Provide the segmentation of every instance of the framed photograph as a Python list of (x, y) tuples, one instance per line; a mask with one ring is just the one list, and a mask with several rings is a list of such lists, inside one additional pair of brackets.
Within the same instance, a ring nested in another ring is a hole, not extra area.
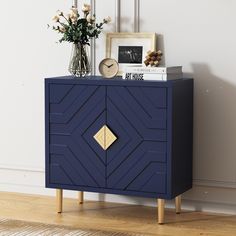
[(156, 51), (156, 34), (154, 33), (107, 33), (106, 52), (106, 57), (116, 59), (119, 64), (119, 71), (118, 75), (122, 75), (123, 68), (129, 66), (140, 66), (144, 65), (145, 56), (149, 50)]

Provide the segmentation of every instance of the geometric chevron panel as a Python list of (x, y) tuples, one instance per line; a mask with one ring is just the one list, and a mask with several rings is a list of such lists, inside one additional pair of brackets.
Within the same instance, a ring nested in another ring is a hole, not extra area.
[(80, 86), (76, 85), (72, 86), (56, 85), (50, 85), (50, 112), (49, 110), (50, 119), (49, 127), (50, 133), (50, 160), (51, 172), (50, 176), (53, 183), (55, 181), (69, 185), (74, 185), (98, 187), (105, 187), (105, 168), (106, 156), (104, 151), (100, 147), (94, 139), (93, 136), (105, 123), (106, 114), (105, 113), (105, 86)]
[[(88, 79), (73, 79), (69, 76), (59, 79), (46, 79), (45, 85), (46, 149), (46, 186), (52, 188), (58, 188), (97, 192), (123, 194), (150, 197), (161, 197), (170, 199), (192, 187), (192, 80), (179, 80), (179, 82), (169, 81), (167, 83), (159, 82), (113, 80), (101, 80), (99, 76)], [(110, 131), (112, 139), (105, 140)]]
[[(50, 100), (50, 161), (51, 181), (57, 183), (64, 183), (68, 185), (75, 185), (97, 187), (106, 187), (116, 189), (142, 191), (143, 182), (147, 182), (152, 181), (152, 178), (163, 178), (166, 174), (165, 166), (159, 164), (158, 168), (154, 168), (157, 162), (166, 162), (166, 118), (165, 97), (156, 101), (163, 101), (159, 109), (155, 101), (149, 102), (148, 94), (142, 90), (135, 88), (95, 86), (77, 86), (51, 85)], [(107, 150), (98, 146), (99, 143), (95, 137), (99, 132), (101, 127), (106, 127), (107, 124), (120, 139)], [(146, 189), (146, 191), (160, 192), (165, 193), (165, 180), (161, 186), (157, 185), (155, 189)], [(145, 140), (154, 142), (157, 145), (149, 145)], [(129, 171), (127, 168), (131, 163), (135, 163)], [(142, 181), (138, 180), (141, 175)]]
[[(161, 108), (159, 108), (157, 103), (147, 102), (149, 99), (147, 94), (137, 87), (107, 87), (107, 123), (113, 130), (119, 138), (107, 152), (107, 187), (115, 189), (142, 191), (143, 184), (148, 182), (153, 176), (164, 178), (166, 174), (166, 167), (162, 164), (154, 164), (160, 162), (166, 162), (166, 110), (164, 102), (163, 103)], [(146, 189), (146, 191), (166, 193), (165, 181), (163, 185), (157, 185), (152, 189)], [(165, 101), (165, 95), (156, 101), (158, 102)], [(142, 181), (138, 180), (141, 175)], [(159, 168), (151, 168), (155, 166)], [(132, 167), (129, 169), (126, 167)]]

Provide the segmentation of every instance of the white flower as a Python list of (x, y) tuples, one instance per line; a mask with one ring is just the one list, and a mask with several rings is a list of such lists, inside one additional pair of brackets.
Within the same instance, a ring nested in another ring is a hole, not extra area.
[(60, 32), (65, 33), (66, 29), (64, 27), (60, 27), (59, 30)]
[(90, 10), (91, 12), (91, 6), (88, 4), (84, 4), (83, 8), (82, 6), (82, 11), (85, 13), (89, 12)]
[(105, 24), (106, 23), (107, 24), (111, 22), (112, 20), (110, 16), (109, 16), (103, 20)]
[(72, 22), (74, 24), (77, 22), (78, 18), (78, 12), (76, 11), (71, 10), (70, 15), (69, 13), (68, 17)]
[(76, 7), (72, 6), (71, 11), (72, 12), (75, 14), (78, 14), (78, 9)]
[(70, 19), (74, 18), (78, 18), (78, 15), (76, 13), (72, 12), (69, 14), (69, 18), (72, 18)]
[(52, 20), (56, 22), (59, 22), (60, 19), (59, 16), (55, 15), (57, 16), (54, 16)]
[(58, 10), (57, 13), (59, 16), (63, 16), (64, 15), (62, 11)]
[(86, 18), (88, 23), (93, 23), (95, 21), (95, 17), (90, 15), (88, 15), (87, 18)]
[(77, 18), (71, 18), (72, 23), (75, 24), (76, 24), (77, 20)]
[(70, 19), (73, 24), (75, 24), (76, 23), (78, 19), (77, 16), (71, 16)]

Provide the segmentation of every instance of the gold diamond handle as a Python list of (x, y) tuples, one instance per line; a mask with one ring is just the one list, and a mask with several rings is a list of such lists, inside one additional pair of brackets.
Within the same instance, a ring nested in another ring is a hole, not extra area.
[(106, 150), (117, 140), (117, 138), (112, 132), (105, 124), (97, 133), (93, 136), (94, 138), (103, 149)]

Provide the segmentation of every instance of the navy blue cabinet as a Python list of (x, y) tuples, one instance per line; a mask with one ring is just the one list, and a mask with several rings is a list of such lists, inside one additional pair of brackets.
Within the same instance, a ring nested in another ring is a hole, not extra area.
[[(193, 97), (193, 79), (182, 79), (164, 82), (136, 81), (127, 81), (117, 78), (113, 80), (106, 80), (96, 76), (85, 79), (76, 79), (69, 77), (45, 79), (45, 88), (46, 146), (46, 187), (53, 188), (130, 195), (164, 199), (171, 199), (191, 188), (192, 184), (192, 143)], [(111, 132), (115, 139), (105, 150), (94, 137), (105, 125), (108, 131), (100, 132), (98, 136), (102, 143), (106, 141), (106, 132)]]

